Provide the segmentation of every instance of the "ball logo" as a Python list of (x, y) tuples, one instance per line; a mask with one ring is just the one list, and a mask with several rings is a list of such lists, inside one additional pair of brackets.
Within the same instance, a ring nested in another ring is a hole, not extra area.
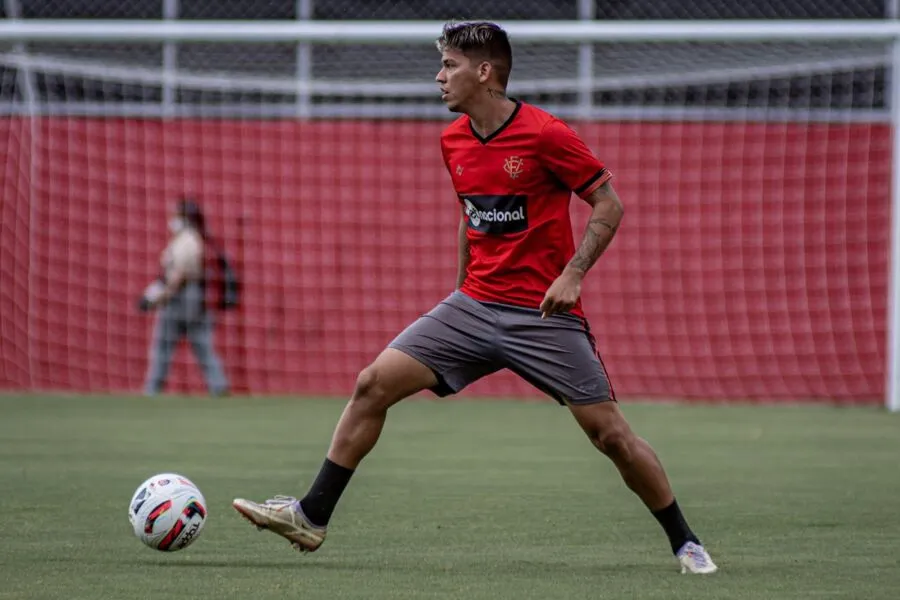
[[(181, 549), (189, 545), (194, 538), (199, 532), (207, 513), (205, 507), (195, 498), (190, 498), (184, 508), (181, 514), (172, 527), (158, 544), (158, 549), (165, 551), (171, 550), (174, 544), (174, 549)], [(171, 500), (167, 502), (171, 505)]]
[(194, 498), (190, 498), (192, 499), (188, 502), (183, 510), (183, 516), (189, 519), (198, 514), (201, 518), (206, 518), (206, 510), (201, 503)]
[(149, 493), (147, 488), (143, 488), (134, 498), (134, 502), (131, 507), (132, 514), (136, 514), (140, 509), (149, 497)]
[(153, 534), (154, 526), (159, 518), (171, 509), (172, 505), (172, 500), (167, 500), (154, 508), (146, 518), (144, 530), (145, 534)]
[(184, 533), (180, 541), (178, 542), (177, 547), (181, 549), (187, 546), (193, 539), (196, 535), (200, 528), (201, 524), (200, 522), (194, 522), (191, 527), (188, 531)]

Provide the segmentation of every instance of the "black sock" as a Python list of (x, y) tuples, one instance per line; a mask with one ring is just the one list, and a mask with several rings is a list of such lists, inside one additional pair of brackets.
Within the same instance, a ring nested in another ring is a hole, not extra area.
[(700, 544), (698, 539), (687, 524), (676, 501), (674, 501), (667, 507), (652, 513), (663, 528), (670, 542), (674, 554), (688, 541)]
[(326, 458), (314, 482), (304, 498), (300, 500), (300, 506), (304, 514), (314, 525), (322, 527), (327, 525), (338, 501), (355, 470), (340, 466)]

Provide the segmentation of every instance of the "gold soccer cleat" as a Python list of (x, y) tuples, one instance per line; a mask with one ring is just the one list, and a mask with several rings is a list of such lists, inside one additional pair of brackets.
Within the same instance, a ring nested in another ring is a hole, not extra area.
[(302, 552), (314, 552), (323, 542), (326, 535), (326, 528), (313, 525), (300, 510), (296, 498), (279, 495), (260, 504), (249, 500), (239, 498), (232, 501), (233, 508), (260, 530), (266, 529), (289, 540), (294, 548)]

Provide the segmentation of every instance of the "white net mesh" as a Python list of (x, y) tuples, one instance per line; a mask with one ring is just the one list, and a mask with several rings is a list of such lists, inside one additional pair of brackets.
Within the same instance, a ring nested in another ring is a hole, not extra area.
[[(393, 45), (254, 43), (113, 44), (39, 43), (0, 45), (0, 120), (2, 331), (0, 385), (23, 388), (138, 389), (145, 375), (151, 320), (134, 309), (134, 299), (154, 274), (165, 237), (166, 211), (180, 194), (194, 194), (204, 206), (213, 232), (237, 265), (246, 283), (243, 310), (218, 314), (217, 342), (236, 390), (346, 393), (356, 373), (407, 323), (447, 293), (455, 276), (455, 203), (438, 150), (437, 135), (449, 117), (434, 90), (438, 56), (431, 43)], [(629, 213), (622, 232), (585, 287), (587, 309), (618, 392), (624, 395), (870, 400), (881, 396), (887, 263), (890, 131), (885, 100), (886, 47), (879, 43), (582, 43), (516, 45), (511, 93), (567, 117), (612, 170)], [(570, 19), (592, 13), (599, 18), (878, 18), (886, 11), (881, 2), (597, 2), (383, 2), (89, 2), (59, 1), (6, 3), (24, 16), (62, 18), (157, 18), (167, 11), (183, 19), (424, 18), (459, 17)], [(530, 395), (536, 392), (515, 378), (500, 374), (472, 387), (472, 394)], [(203, 384), (185, 352), (170, 377), (170, 390), (196, 389)], [(583, 207), (573, 206), (578, 231), (585, 215)]]
[[(32, 43), (22, 52), (0, 45), (6, 103), (22, 103), (29, 92), (37, 101), (63, 111), (115, 111), (139, 110), (148, 115), (160, 111), (164, 100), (190, 112), (232, 104), (236, 113), (283, 114), (303, 99), (312, 101), (314, 114), (346, 113), (348, 105), (377, 105), (382, 115), (430, 117), (445, 114), (434, 92), (435, 50), (421, 45), (313, 45), (308, 63), (298, 59), (298, 49), (293, 44), (178, 44), (171, 71), (163, 68), (164, 47), (152, 45)], [(822, 118), (836, 119), (839, 111), (863, 111), (844, 118), (856, 118), (884, 108), (884, 75), (885, 51), (883, 44), (863, 41), (853, 43), (591, 44), (592, 69), (588, 77), (580, 76), (579, 47), (554, 44), (528, 44), (517, 47), (511, 92), (525, 100), (540, 100), (563, 116), (592, 114), (596, 116), (630, 113), (646, 117), (651, 110), (685, 113), (698, 109), (708, 118), (718, 118), (723, 110), (744, 111), (743, 118), (761, 111), (829, 111)], [(589, 113), (583, 112), (585, 99), (578, 91), (588, 89)], [(30, 90), (17, 78), (28, 71)], [(309, 79), (298, 81), (297, 72), (309, 72)], [(132, 103), (145, 104), (138, 109), (127, 107)]]

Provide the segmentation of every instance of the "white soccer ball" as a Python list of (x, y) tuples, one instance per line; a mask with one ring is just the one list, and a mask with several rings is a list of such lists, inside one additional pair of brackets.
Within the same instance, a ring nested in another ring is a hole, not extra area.
[(186, 477), (173, 473), (162, 473), (149, 478), (138, 487), (130, 502), (128, 515), (135, 535), (146, 545), (159, 551), (176, 551), (186, 548), (198, 538), (205, 524), (207, 517), (206, 501), (198, 488)]

